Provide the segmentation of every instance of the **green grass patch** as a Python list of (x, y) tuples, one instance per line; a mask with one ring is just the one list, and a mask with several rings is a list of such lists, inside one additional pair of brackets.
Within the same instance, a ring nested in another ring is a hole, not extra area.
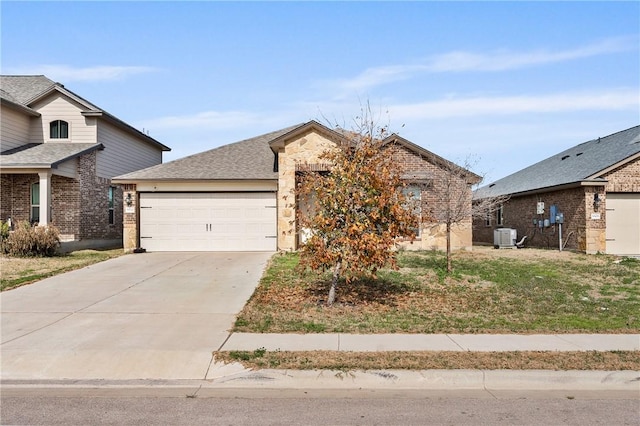
[(473, 252), (459, 252), (454, 255), (454, 273), (447, 275), (445, 254), (436, 251), (402, 252), (398, 254), (399, 271), (382, 270), (376, 280), (367, 279), (350, 283), (339, 282), (336, 303), (333, 307), (324, 306), (331, 277), (298, 270), (298, 255), (289, 253), (276, 255), (253, 296), (238, 317), (234, 330), (240, 332), (275, 332), (310, 333), (325, 332), (366, 333), (627, 333), (640, 331), (640, 262), (603, 255), (598, 256), (530, 249), (514, 251), (480, 249)]

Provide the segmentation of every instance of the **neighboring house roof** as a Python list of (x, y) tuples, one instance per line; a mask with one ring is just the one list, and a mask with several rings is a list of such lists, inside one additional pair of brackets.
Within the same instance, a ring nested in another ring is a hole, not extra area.
[(115, 177), (113, 181), (164, 180), (277, 180), (278, 176), (274, 166), (275, 156), (270, 147), (269, 143), (301, 126), (297, 125), (206, 151), (163, 164)]
[(62, 84), (54, 82), (43, 75), (23, 76), (12, 76), (2, 75), (0, 78), (0, 95), (4, 101), (9, 101), (20, 105), (31, 110), (31, 107), (34, 102), (47, 96), (52, 92), (57, 91), (76, 101), (86, 109), (82, 114), (86, 116), (100, 117), (108, 120), (112, 123), (126, 131), (133, 133), (147, 142), (159, 148), (163, 151), (170, 151), (170, 148), (144, 133), (135, 128), (71, 91), (65, 88)]
[(55, 82), (42, 75), (20, 75), (12, 76), (2, 75), (0, 78), (0, 87), (6, 92), (10, 94), (18, 102), (24, 105), (28, 105), (30, 100), (31, 100), (56, 84)]
[(103, 144), (87, 143), (44, 143), (40, 144), (29, 144), (10, 150), (0, 153), (0, 168), (4, 169), (19, 168), (56, 168), (58, 164), (99, 149), (100, 150), (104, 149)]
[(640, 158), (640, 125), (607, 136), (591, 140), (575, 146), (479, 189), (475, 195), (475, 199), (505, 195), (512, 195), (572, 184), (592, 182), (597, 183), (607, 183), (601, 176), (612, 168), (618, 167), (636, 158)]

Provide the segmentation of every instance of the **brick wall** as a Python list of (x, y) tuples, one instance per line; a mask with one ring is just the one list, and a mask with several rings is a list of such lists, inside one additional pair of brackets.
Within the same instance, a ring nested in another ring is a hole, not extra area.
[[(549, 219), (550, 206), (556, 204), (559, 212), (564, 213), (564, 223), (562, 227), (563, 239), (566, 249), (575, 250), (592, 253), (605, 250), (605, 243), (604, 234), (606, 222), (606, 212), (602, 203), (597, 211), (593, 205), (594, 194), (598, 192), (602, 197), (603, 188), (599, 186), (594, 187), (587, 186), (512, 198), (504, 205), (503, 214), (503, 226), (497, 226), (493, 215), (491, 226), (486, 226), (485, 220), (475, 219), (473, 229), (475, 242), (493, 244), (493, 231), (499, 227), (517, 229), (518, 239), (526, 235), (528, 246), (544, 248), (559, 248), (559, 227), (555, 225), (541, 228), (533, 224), (533, 219), (540, 220)], [(536, 211), (538, 202), (544, 202), (544, 214), (538, 215)], [(591, 213), (598, 213), (601, 217), (597, 219)]]
[(30, 190), (31, 184), (38, 182), (39, 178), (37, 174), (17, 174), (13, 175), (7, 174), (2, 174), (0, 178), (1, 180), (1, 215), (0, 219), (5, 220), (11, 216), (13, 223), (20, 221), (30, 221), (30, 206), (31, 208)]
[(96, 176), (96, 150), (88, 154), (81, 156), (78, 160), (79, 189), (81, 202), (80, 209), (80, 239), (113, 239), (122, 238), (123, 211), (122, 206), (122, 189), (116, 186), (114, 197), (114, 224), (109, 224), (109, 213), (108, 192), (111, 185), (110, 179)]
[(605, 174), (602, 177), (608, 181), (606, 188), (606, 192), (636, 192), (640, 193), (640, 158), (635, 160)]
[(79, 184), (78, 180), (70, 178), (54, 175), (51, 179), (51, 201), (52, 211), (51, 222), (60, 230), (62, 240), (76, 240), (80, 234), (80, 201)]
[(423, 157), (399, 144), (393, 144), (387, 147), (392, 150), (392, 154), (403, 170), (403, 174), (409, 176), (413, 175), (418, 176), (417, 181), (421, 187), (421, 207), (423, 223), (421, 229), (421, 236), (414, 243), (415, 248), (430, 249), (446, 249), (446, 228), (444, 223), (448, 215), (467, 217), (459, 221), (452, 228), (452, 233), (451, 237), (452, 249), (472, 249), (472, 235), (471, 206), (472, 194), (471, 187), (462, 176), (440, 165), (434, 164), (429, 158)]
[[(545, 214), (543, 218), (548, 218), (550, 205), (557, 204), (566, 217), (563, 227), (563, 239), (569, 238), (566, 248), (590, 253), (606, 252), (606, 192), (640, 192), (640, 159), (636, 159), (601, 176), (608, 181), (606, 186), (589, 186), (522, 197), (513, 198), (504, 206), (504, 227), (517, 229), (519, 238), (528, 235), (527, 244), (535, 247), (554, 248), (559, 247), (557, 227), (553, 227), (540, 229), (533, 225), (533, 217), (539, 217), (535, 213), (537, 201), (545, 201)], [(497, 228), (494, 217), (491, 226), (486, 226), (484, 220), (473, 220), (473, 241), (493, 244), (493, 230)], [(594, 205), (594, 196), (597, 192), (601, 205), (596, 209)]]

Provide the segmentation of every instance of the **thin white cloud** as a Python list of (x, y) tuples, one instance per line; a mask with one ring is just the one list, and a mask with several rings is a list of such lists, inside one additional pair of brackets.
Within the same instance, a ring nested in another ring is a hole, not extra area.
[(148, 73), (157, 71), (157, 68), (142, 66), (98, 66), (77, 68), (66, 65), (37, 65), (37, 66), (17, 68), (10, 68), (2, 71), (8, 74), (23, 75), (38, 74), (42, 74), (53, 80), (65, 83), (76, 81), (98, 81), (119, 80), (134, 75)]
[(457, 117), (508, 115), (530, 113), (557, 113), (583, 111), (626, 110), (640, 108), (640, 101), (637, 89), (627, 88), (586, 92), (572, 92), (543, 95), (528, 95), (493, 97), (483, 96), (461, 98), (455, 97), (419, 103), (394, 105), (388, 106), (394, 120), (433, 119), (443, 119)]
[(607, 39), (599, 42), (567, 50), (537, 50), (522, 52), (517, 52), (506, 50), (501, 50), (485, 53), (476, 53), (464, 51), (455, 51), (431, 56), (421, 63), (402, 65), (393, 65), (369, 68), (354, 78), (338, 80), (332, 83), (341, 91), (365, 91), (371, 88), (396, 81), (408, 79), (419, 73), (466, 72), (497, 72), (555, 63), (639, 49), (637, 37), (621, 37)]
[[(273, 111), (237, 111), (204, 111), (189, 115), (178, 115), (154, 118), (142, 121), (139, 125), (151, 129), (188, 129), (211, 130), (218, 130), (241, 129), (249, 127), (256, 128), (275, 126), (284, 121), (285, 123), (293, 118), (289, 110)], [(296, 124), (293, 121), (286, 125)]]

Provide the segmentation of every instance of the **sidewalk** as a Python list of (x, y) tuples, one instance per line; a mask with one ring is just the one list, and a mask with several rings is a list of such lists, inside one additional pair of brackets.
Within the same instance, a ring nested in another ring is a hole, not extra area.
[(368, 352), (393, 351), (479, 351), (483, 352), (518, 351), (640, 351), (640, 334), (555, 334), (551, 335), (537, 334), (526, 335), (516, 334), (381, 334), (371, 335), (349, 334), (272, 334), (232, 333), (219, 350), (223, 351), (238, 350), (253, 350), (261, 348), (271, 351), (313, 351), (318, 350)]

